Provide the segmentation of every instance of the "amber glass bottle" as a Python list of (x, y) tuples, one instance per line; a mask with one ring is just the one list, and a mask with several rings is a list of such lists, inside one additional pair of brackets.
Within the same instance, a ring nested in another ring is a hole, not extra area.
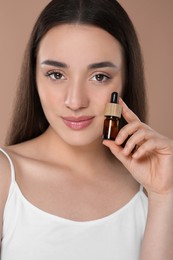
[(105, 117), (106, 117), (104, 121), (103, 134), (103, 139), (108, 140), (115, 140), (116, 136), (117, 136), (119, 124), (119, 120), (121, 116), (121, 107), (118, 103), (118, 94), (117, 92), (113, 92), (111, 96), (110, 104), (109, 102), (106, 106), (105, 113)]

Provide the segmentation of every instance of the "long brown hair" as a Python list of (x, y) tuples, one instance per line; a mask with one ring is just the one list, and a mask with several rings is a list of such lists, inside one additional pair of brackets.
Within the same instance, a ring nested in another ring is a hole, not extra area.
[[(126, 73), (126, 79), (124, 84), (122, 97), (127, 104), (138, 116), (144, 123), (146, 120), (146, 96), (144, 82), (143, 62), (139, 42), (134, 27), (126, 12), (125, 11), (116, 0), (52, 0), (43, 10), (37, 20), (32, 32), (27, 46), (21, 71), (19, 83), (13, 115), (9, 132), (5, 144), (10, 145), (29, 140), (40, 135), (48, 128), (49, 124), (43, 112), (37, 90), (36, 81), (36, 61), (39, 44), (44, 35), (52, 28), (60, 24), (73, 23), (93, 25), (101, 28), (107, 31), (117, 39), (123, 47), (125, 55)], [(122, 117), (120, 124), (121, 127), (127, 123), (125, 121)]]

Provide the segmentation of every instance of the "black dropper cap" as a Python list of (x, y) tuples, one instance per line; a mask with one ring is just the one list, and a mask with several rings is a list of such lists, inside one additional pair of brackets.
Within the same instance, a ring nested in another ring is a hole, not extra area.
[(109, 102), (114, 103), (116, 103), (117, 105), (118, 101), (118, 93), (117, 92), (113, 92), (111, 95), (111, 101)]

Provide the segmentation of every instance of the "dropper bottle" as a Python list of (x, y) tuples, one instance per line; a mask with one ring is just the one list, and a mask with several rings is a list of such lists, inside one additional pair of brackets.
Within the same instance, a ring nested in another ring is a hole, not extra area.
[(111, 95), (111, 97), (110, 104), (109, 102), (106, 106), (105, 113), (105, 117), (106, 117), (104, 121), (103, 134), (103, 139), (108, 140), (115, 140), (116, 137), (118, 133), (119, 121), (119, 120), (121, 116), (121, 107), (118, 103), (118, 94), (117, 92), (113, 92)]

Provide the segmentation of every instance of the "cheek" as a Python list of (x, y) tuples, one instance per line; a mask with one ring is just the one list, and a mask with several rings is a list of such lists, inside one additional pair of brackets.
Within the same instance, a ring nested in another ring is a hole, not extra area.
[(38, 88), (38, 92), (42, 106), (44, 111), (51, 110), (53, 110), (57, 107), (58, 101), (56, 97), (53, 92), (49, 90), (49, 91), (45, 88), (46, 89), (40, 88)]
[(38, 90), (39, 95), (42, 106), (45, 107), (50, 106), (48, 105), (52, 103), (52, 96), (48, 94), (47, 96), (47, 93), (44, 91)]
[(37, 72), (37, 87), (38, 93), (43, 109), (45, 109), (53, 107), (56, 101), (55, 101), (56, 99), (53, 92), (53, 89), (50, 88), (49, 83), (45, 82), (45, 79), (39, 70)]
[(38, 88), (38, 94), (40, 98), (41, 103), (43, 108), (43, 110), (47, 110), (54, 109), (57, 105), (59, 103), (57, 93), (56, 93), (54, 88), (52, 88), (40, 80), (37, 84)]

